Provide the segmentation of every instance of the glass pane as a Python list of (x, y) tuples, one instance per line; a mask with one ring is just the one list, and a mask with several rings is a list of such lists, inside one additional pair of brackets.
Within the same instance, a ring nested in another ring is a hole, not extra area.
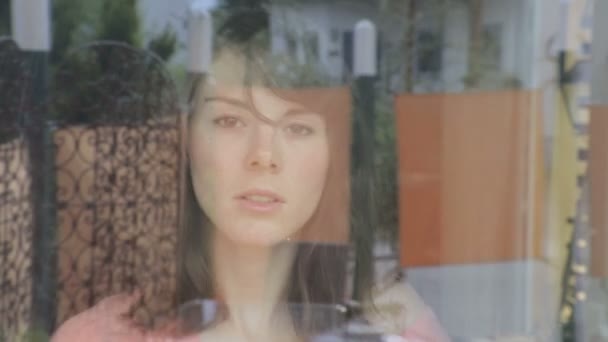
[(111, 1), (0, 1), (0, 341), (93, 338), (136, 341), (147, 337), (223, 341), (608, 341), (605, 184), (608, 167), (608, 83), (607, 2), (599, 0), (540, 1), (462, 0), (301, 1), (281, 0)]

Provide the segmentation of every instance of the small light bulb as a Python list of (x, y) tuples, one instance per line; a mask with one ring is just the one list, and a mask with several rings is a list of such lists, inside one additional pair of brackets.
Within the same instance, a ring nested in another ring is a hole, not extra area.
[(586, 248), (588, 245), (587, 241), (584, 239), (581, 239), (577, 240), (577, 247), (582, 248)]
[(576, 295), (576, 299), (579, 301), (585, 301), (587, 298), (587, 294), (585, 292), (581, 291), (578, 291)]
[(584, 265), (578, 264), (574, 264), (576, 265), (572, 265), (572, 270), (576, 273), (580, 275), (583, 275), (587, 273), (587, 267)]
[(563, 307), (560, 313), (560, 320), (562, 323), (566, 323), (569, 319), (571, 316), (572, 312), (572, 308), (568, 305)]

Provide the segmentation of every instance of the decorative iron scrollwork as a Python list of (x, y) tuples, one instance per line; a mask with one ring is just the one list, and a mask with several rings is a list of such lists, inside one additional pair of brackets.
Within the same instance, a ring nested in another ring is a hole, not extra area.
[(32, 295), (32, 245), (33, 233), (31, 181), (30, 165), (27, 150), (27, 141), (22, 129), (23, 116), (28, 106), (26, 95), (28, 77), (21, 52), (15, 43), (9, 39), (0, 39), (0, 101), (0, 294), (0, 340), (9, 339), (27, 329), (31, 313)]
[(136, 287), (145, 290), (144, 302), (136, 314), (145, 323), (149, 323), (175, 309), (172, 296), (174, 290), (176, 229), (179, 209), (178, 204), (180, 153), (180, 119), (176, 89), (162, 62), (151, 54), (122, 44), (103, 42), (89, 45), (70, 54), (66, 63), (57, 71), (50, 109), (60, 126), (55, 135), (58, 214), (58, 322), (62, 321), (111, 294), (130, 290)]

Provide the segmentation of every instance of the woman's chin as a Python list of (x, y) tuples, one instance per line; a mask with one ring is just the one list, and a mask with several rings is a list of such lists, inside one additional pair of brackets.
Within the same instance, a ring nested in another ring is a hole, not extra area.
[(236, 245), (240, 246), (261, 247), (272, 247), (287, 241), (289, 235), (282, 233), (276, 232), (271, 229), (265, 229), (236, 229), (227, 234), (229, 239)]

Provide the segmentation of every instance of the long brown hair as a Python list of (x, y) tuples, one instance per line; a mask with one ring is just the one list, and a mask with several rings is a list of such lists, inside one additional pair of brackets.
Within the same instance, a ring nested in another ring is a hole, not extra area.
[[(348, 243), (349, 211), (349, 179), (348, 175), (350, 158), (349, 144), (350, 140), (350, 92), (347, 88), (327, 89), (294, 89), (280, 88), (275, 79), (270, 75), (266, 66), (252, 49), (249, 45), (236, 44), (232, 42), (226, 45), (225, 49), (236, 51), (246, 58), (247, 78), (242, 82), (245, 86), (249, 85), (252, 79), (262, 80), (278, 96), (284, 99), (297, 102), (322, 115), (325, 119), (329, 145), (330, 163), (326, 180), (326, 184), (315, 212), (309, 220), (300, 230), (296, 253), (285, 290), (285, 300), (291, 303), (297, 303), (306, 308), (311, 304), (333, 304), (342, 303), (346, 300), (347, 262), (349, 251)], [(191, 173), (189, 165), (185, 165), (182, 223), (179, 227), (177, 253), (177, 292), (176, 300), (178, 305), (200, 298), (214, 298), (217, 294), (214, 288), (214, 273), (211, 260), (212, 223), (197, 202), (194, 192)], [(207, 80), (202, 79), (194, 82), (190, 103), (192, 109), (200, 107)], [(315, 330), (314, 321), (308, 320), (305, 327), (298, 327), (306, 331)], [(195, 110), (191, 110), (190, 118), (194, 115)]]

